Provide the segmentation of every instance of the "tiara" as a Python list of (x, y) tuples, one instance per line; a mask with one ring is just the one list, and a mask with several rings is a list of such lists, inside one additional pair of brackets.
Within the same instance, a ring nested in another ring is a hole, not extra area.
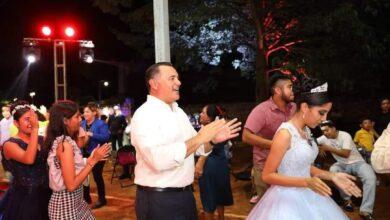
[(12, 112), (12, 116), (13, 115), (17, 112), (15, 111), (26, 108), (30, 108), (31, 110), (31, 106), (26, 104), (22, 105), (19, 105), (15, 106)]
[(327, 92), (328, 90), (328, 84), (327, 82), (317, 87), (310, 90), (310, 93), (316, 93)]

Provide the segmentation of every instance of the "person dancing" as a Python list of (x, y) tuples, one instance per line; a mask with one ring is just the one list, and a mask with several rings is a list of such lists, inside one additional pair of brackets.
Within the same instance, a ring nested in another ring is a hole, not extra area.
[(361, 196), (361, 191), (354, 183), (355, 177), (344, 173), (333, 173), (316, 168), (312, 165), (318, 153), (318, 147), (311, 135), (309, 128), (314, 128), (326, 119), (327, 115), (331, 108), (332, 104), (328, 97), (327, 88), (327, 84), (321, 84), (318, 80), (307, 78), (303, 78), (297, 89), (296, 95), (297, 111), (291, 119), (280, 126), (275, 136), (271, 145), (271, 150), (266, 162), (263, 172), (262, 177), (265, 182), (271, 186), (257, 205), (253, 208), (248, 217), (249, 220), (287, 220), (336, 219), (340, 220), (348, 218), (337, 204), (330, 198), (331, 190), (322, 180), (328, 180), (333, 182), (348, 195)]
[[(86, 135), (88, 138), (87, 147), (83, 148), (84, 152), (84, 157), (89, 157), (94, 149), (101, 145), (109, 142), (110, 133), (109, 132), (108, 126), (104, 121), (99, 119), (98, 107), (95, 103), (91, 102), (85, 106), (84, 111), (84, 118), (86, 119), (81, 122), (81, 127), (86, 131)], [(98, 195), (98, 200), (92, 207), (92, 209), (96, 209), (106, 205), (107, 202), (105, 196), (105, 187), (103, 175), (103, 170), (106, 160), (100, 160), (94, 167), (92, 171), (93, 177), (97, 187)], [(83, 190), (84, 192), (84, 198), (88, 204), (92, 202), (90, 195), (90, 186), (84, 186)]]
[(14, 124), (18, 129), (17, 135), (7, 140), (4, 144), (2, 152), (3, 160), (3, 165), (12, 173), (13, 179), (8, 190), (0, 202), (0, 211), (1, 215), (0, 219), (5, 220), (20, 220), (35, 219), (40, 220), (49, 219), (47, 209), (50, 197), (51, 191), (49, 187), (48, 176), (48, 171), (46, 162), (47, 156), (47, 149), (43, 145), (43, 137), (38, 135), (38, 120), (37, 115), (26, 101), (19, 101), (11, 106), (11, 110), (14, 120)]
[(49, 155), (47, 161), (49, 165), (49, 183), (50, 187), (53, 191), (48, 207), (50, 220), (69, 219), (79, 220), (90, 219), (95, 219), (92, 214), (87, 204), (83, 198), (83, 191), (82, 184), (97, 163), (108, 154), (110, 147), (106, 144), (96, 148), (91, 154), (85, 164), (81, 151), (76, 142), (80, 128), (81, 119), (81, 115), (78, 110), (78, 105), (72, 101), (65, 100), (59, 101), (52, 106), (50, 110), (50, 118), (45, 141), (45, 145), (49, 150)]
[[(214, 144), (212, 152), (207, 156), (200, 156), (195, 167), (195, 176), (199, 178), (198, 182), (200, 190), (200, 195), (203, 208), (205, 212), (205, 219), (213, 219), (215, 210), (218, 212), (218, 219), (224, 219), (224, 206), (228, 206), (233, 205), (233, 198), (230, 180), (230, 176), (228, 162), (225, 151), (225, 146), (228, 142), (221, 142), (223, 143)], [(200, 114), (200, 123), (204, 126), (212, 122), (217, 119), (225, 118), (225, 114), (219, 106), (212, 104), (205, 106)]]

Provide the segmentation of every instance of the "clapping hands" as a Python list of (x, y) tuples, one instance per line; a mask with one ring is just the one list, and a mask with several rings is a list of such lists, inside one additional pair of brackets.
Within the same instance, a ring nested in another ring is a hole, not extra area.
[(202, 127), (198, 133), (198, 135), (202, 143), (208, 142), (212, 140), (215, 143), (220, 143), (230, 139), (238, 136), (241, 129), (240, 124), (241, 126), (241, 122), (236, 122), (239, 120), (235, 118), (227, 123), (225, 119), (219, 119), (217, 118), (216, 120)]
[(111, 149), (111, 147), (110, 145), (106, 143), (101, 146), (99, 146), (93, 150), (93, 151), (90, 157), (95, 161), (95, 163), (99, 161), (108, 155)]

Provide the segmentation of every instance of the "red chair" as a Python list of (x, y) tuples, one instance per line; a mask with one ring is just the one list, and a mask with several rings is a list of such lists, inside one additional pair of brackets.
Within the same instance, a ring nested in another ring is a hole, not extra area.
[[(117, 155), (116, 155), (111, 178), (111, 185), (112, 183), (114, 178), (119, 178), (119, 176), (116, 172), (116, 166), (119, 165), (123, 166), (128, 165), (129, 165), (129, 167), (130, 179), (134, 178), (134, 170), (136, 163), (135, 149), (133, 146), (127, 145), (121, 148), (117, 151)], [(122, 188), (134, 185), (134, 183), (125, 185), (122, 181), (119, 181)]]

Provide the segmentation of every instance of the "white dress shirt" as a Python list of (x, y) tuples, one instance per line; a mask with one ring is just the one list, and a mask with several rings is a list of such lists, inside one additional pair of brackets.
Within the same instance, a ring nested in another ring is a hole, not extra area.
[[(166, 187), (184, 187), (193, 183), (194, 179), (194, 154), (189, 155), (186, 159), (186, 146), (185, 142), (197, 134), (183, 110), (175, 102), (170, 106), (161, 100), (153, 96), (149, 95), (146, 102), (139, 108), (136, 111), (132, 119), (131, 128), (131, 143), (136, 149), (136, 155), (137, 163), (135, 169), (135, 184), (144, 186), (165, 188)], [(196, 153), (202, 155), (207, 155), (204, 151), (204, 145), (198, 148)]]

